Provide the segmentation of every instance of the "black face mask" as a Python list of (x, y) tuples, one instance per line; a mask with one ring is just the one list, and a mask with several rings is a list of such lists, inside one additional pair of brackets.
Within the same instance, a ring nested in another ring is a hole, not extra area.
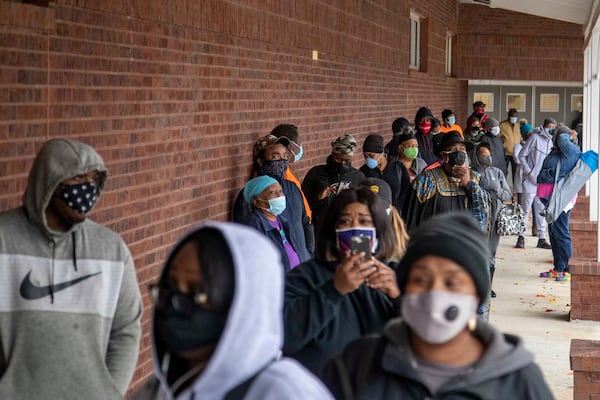
[(82, 214), (87, 214), (94, 206), (98, 198), (98, 192), (96, 183), (92, 181), (79, 184), (67, 185), (61, 185), (62, 191), (59, 197), (66, 205)]
[(270, 176), (279, 181), (281, 181), (283, 178), (287, 169), (289, 162), (288, 160), (265, 160), (262, 164), (258, 169), (258, 175), (266, 175)]
[(181, 314), (175, 311), (171, 308), (161, 311), (157, 311), (155, 318), (155, 322), (158, 333), (166, 345), (167, 349), (170, 353), (178, 353), (183, 351), (195, 349), (218, 341), (224, 329), (226, 321), (226, 316), (221, 312), (203, 309), (198, 307), (191, 315), (187, 316)]
[(465, 152), (461, 151), (455, 151), (448, 153), (448, 164), (451, 166), (459, 165), (463, 165), (466, 161), (467, 155)]
[(350, 162), (339, 163), (335, 162), (331, 157), (327, 161), (327, 165), (330, 170), (335, 173), (342, 174), (343, 174), (347, 173), (351, 171), (352, 167)]

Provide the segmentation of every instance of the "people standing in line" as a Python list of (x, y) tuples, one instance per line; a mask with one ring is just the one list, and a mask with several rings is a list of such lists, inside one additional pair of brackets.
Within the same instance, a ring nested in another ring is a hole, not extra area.
[[(290, 139), (284, 136), (278, 138), (272, 135), (258, 138), (253, 147), (253, 165), (258, 176), (269, 176), (275, 179), (281, 185), (286, 201), (286, 206), (281, 215), (288, 223), (293, 236), (304, 242), (310, 254), (314, 252), (314, 228), (304, 206), (302, 194), (294, 182), (284, 178), (288, 169), (289, 159), (288, 147), (290, 146)], [(245, 201), (242, 188), (238, 194), (234, 204), (233, 217), (234, 222), (243, 223), (253, 211), (252, 204)]]
[(467, 121), (464, 131), (464, 139), (468, 142), (472, 143), (474, 146), (478, 144), (481, 139), (481, 137), (485, 134), (485, 130), (481, 128), (481, 123), (478, 117), (474, 116), (470, 116)]
[(256, 229), (268, 238), (280, 252), (283, 266), (286, 272), (295, 267), (300, 263), (313, 258), (307, 248), (303, 237), (298, 237), (299, 230), (290, 229), (290, 225), (283, 213), (287, 207), (285, 195), (279, 182), (268, 175), (262, 175), (248, 181), (244, 187), (243, 194), (245, 202), (252, 205), (252, 211), (242, 223)]
[[(410, 184), (409, 173), (401, 162), (397, 157), (389, 157), (385, 154), (383, 146), (383, 138), (379, 135), (374, 134), (367, 136), (363, 144), (363, 155), (365, 158), (365, 164), (358, 169), (367, 177), (378, 178), (383, 180), (390, 186), (391, 190), (392, 203), (396, 208), (401, 210), (404, 199)], [(396, 142), (401, 141), (402, 135), (396, 137)]]
[[(281, 124), (272, 129), (270, 134), (278, 138), (284, 137), (289, 139), (288, 151), (291, 153), (290, 164), (299, 162), (302, 158), (304, 149), (300, 139), (297, 126), (292, 124)], [(289, 164), (284, 175), (284, 179), (291, 181), (297, 186), (302, 195), (305, 209), (307, 215), (311, 220), (312, 216), (312, 213), (308, 202), (301, 188), (301, 182), (298, 176), (293, 171)]]
[(486, 265), (489, 257), (487, 241), (477, 221), (465, 212), (454, 212), (437, 216), (426, 222), (413, 234), (397, 272), (398, 284), (403, 294), (401, 302), (402, 317), (391, 320), (385, 327), (382, 334), (365, 337), (350, 344), (342, 353), (326, 365), (323, 378), (336, 399), (378, 400), (397, 399), (419, 400), (432, 398), (441, 399), (494, 399), (545, 400), (554, 398), (540, 369), (534, 362), (533, 357), (525, 348), (522, 340), (511, 334), (503, 334), (487, 322), (476, 317), (476, 311), (491, 287)]
[[(512, 198), (512, 193), (503, 173), (499, 168), (493, 166), (494, 162), (489, 143), (481, 142), (476, 149), (475, 153), (476, 155), (474, 168), (481, 176), (479, 183), (481, 187), (487, 191), (490, 199), (490, 231), (489, 236), (490, 258), (489, 264), (490, 276), (490, 281), (492, 284), (496, 266), (496, 254), (500, 238), (496, 228), (497, 218), (503, 203)], [(497, 296), (493, 289), (489, 292), (493, 299)]]
[(521, 125), (518, 119), (518, 113), (515, 108), (511, 108), (508, 112), (508, 118), (500, 123), (500, 137), (503, 143), (505, 155), (506, 170), (508, 171), (509, 163), (510, 165), (514, 186), (514, 182), (517, 165), (513, 151), (516, 144), (520, 142), (522, 138), (520, 129)]
[(456, 131), (464, 138), (463, 132), (461, 127), (456, 123), (456, 117), (454, 113), (451, 109), (444, 109), (442, 112), (442, 124), (440, 128), (440, 133), (447, 133), (451, 131)]
[(487, 233), (490, 227), (489, 220), (489, 200), (487, 192), (479, 185), (480, 176), (477, 172), (470, 169), (467, 151), (472, 151), (472, 144), (464, 141), (458, 132), (450, 132), (444, 135), (440, 144), (440, 156), (442, 164), (432, 169), (427, 169), (417, 176), (412, 184), (411, 190), (407, 196), (403, 213), (409, 234), (421, 224), (433, 216), (438, 214), (456, 210), (469, 210), (477, 219), (483, 232)]
[[(546, 223), (545, 219), (541, 214), (544, 207), (537, 195), (537, 177), (542, 167), (544, 160), (551, 150), (553, 145), (553, 134), (557, 124), (553, 118), (546, 118), (541, 126), (537, 127), (524, 144), (519, 154), (519, 160), (521, 164), (523, 176), (523, 190), (521, 207), (523, 209), (525, 221), (529, 219), (529, 213), (533, 206), (533, 216), (537, 229), (538, 239), (537, 248), (551, 249), (551, 245), (545, 240), (546, 230)], [(525, 231), (520, 233), (515, 246), (517, 248), (525, 248), (525, 243), (524, 237)]]
[[(499, 124), (497, 120), (493, 118), (488, 118), (484, 124), (485, 134), (480, 138), (480, 143), (488, 143), (493, 162), (493, 166), (501, 170), (506, 178), (507, 175), (507, 169), (505, 159), (504, 145), (499, 135), (500, 131)], [(475, 155), (472, 159), (476, 159)]]
[(86, 218), (99, 199), (107, 179), (107, 170), (100, 155), (90, 146), (79, 141), (67, 139), (51, 139), (40, 148), (31, 168), (22, 206), (0, 214), (0, 346), (0, 399), (121, 399), (125, 394), (136, 365), (141, 332), (142, 300), (139, 291), (133, 259), (124, 241), (113, 231)]
[(409, 121), (403, 117), (399, 117), (393, 121), (392, 126), (392, 132), (393, 136), (391, 140), (385, 145), (385, 150), (386, 154), (391, 157), (398, 156), (397, 149), (397, 145), (398, 145), (396, 140), (398, 136), (402, 133), (405, 128), (410, 126)]
[[(394, 237), (381, 199), (368, 188), (346, 189), (334, 198), (324, 217), (317, 239), (316, 259), (301, 264), (286, 275), (284, 317), (285, 337), (284, 354), (296, 359), (315, 374), (320, 375), (325, 361), (341, 351), (347, 344), (363, 335), (380, 331), (388, 320), (397, 314), (400, 295), (396, 282), (394, 270), (385, 263), (394, 255)], [(358, 252), (352, 244), (360, 236), (367, 248)]]
[[(577, 132), (564, 125), (559, 125), (554, 136), (554, 145), (552, 151), (545, 159), (537, 178), (537, 194), (543, 204), (547, 205), (556, 183), (562, 179), (573, 169), (580, 158), (581, 152), (577, 143)], [(569, 226), (570, 215), (577, 199), (576, 193), (559, 215), (556, 220), (548, 225), (548, 229), (553, 256), (553, 269), (540, 273), (540, 277), (553, 278), (557, 281), (570, 281), (569, 260), (572, 256), (572, 244)]]
[(358, 170), (352, 167), (352, 160), (356, 151), (357, 143), (354, 137), (350, 135), (344, 135), (339, 137), (331, 143), (332, 149), (331, 154), (327, 157), (326, 164), (315, 166), (308, 171), (302, 183), (302, 188), (308, 200), (313, 213), (313, 220), (318, 233), (320, 215), (325, 213), (328, 207), (336, 196), (344, 190), (357, 187), (359, 182), (365, 179), (364, 174)]
[(433, 145), (432, 140), (434, 135), (431, 134), (432, 124), (434, 117), (430, 109), (426, 107), (421, 107), (417, 112), (415, 116), (415, 136), (418, 143), (419, 153), (422, 159), (428, 164), (436, 161), (436, 157), (433, 152)]
[(473, 103), (473, 112), (470, 116), (478, 118), (482, 126), (485, 122), (489, 117), (485, 112), (485, 110), (486, 104), (481, 101), (477, 101)]
[(284, 274), (279, 253), (269, 240), (252, 229), (238, 224), (217, 222), (206, 222), (185, 236), (175, 247), (167, 259), (157, 284), (151, 286), (154, 308), (152, 327), (152, 342), (154, 374), (134, 395), (133, 400), (254, 399), (331, 399), (331, 395), (319, 380), (294, 361), (280, 356), (283, 342), (283, 323), (282, 319)]
[[(408, 173), (408, 177), (409, 183), (412, 183), (417, 175), (421, 173), (428, 164), (420, 157), (418, 145), (414, 131), (410, 128), (405, 128), (402, 134), (398, 136), (398, 150), (399, 158)], [(403, 202), (399, 205), (398, 210), (402, 210)], [(435, 139), (442, 136), (444, 135), (438, 135), (433, 138)]]

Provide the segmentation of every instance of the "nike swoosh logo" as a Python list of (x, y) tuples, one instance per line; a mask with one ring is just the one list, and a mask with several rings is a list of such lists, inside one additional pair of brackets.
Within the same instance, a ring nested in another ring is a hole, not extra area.
[[(50, 286), (37, 286), (32, 283), (30, 279), (31, 270), (23, 280), (20, 286), (20, 293), (23, 298), (27, 300), (34, 300), (42, 298), (50, 295)], [(56, 293), (60, 291), (64, 290), (72, 286), (89, 278), (102, 273), (102, 271), (96, 273), (80, 277), (76, 279), (69, 281), (53, 285), (53, 292)]]

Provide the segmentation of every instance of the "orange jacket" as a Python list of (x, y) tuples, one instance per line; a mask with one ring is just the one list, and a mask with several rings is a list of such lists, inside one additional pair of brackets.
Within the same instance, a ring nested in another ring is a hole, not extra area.
[(301, 193), (306, 211), (307, 216), (312, 220), (312, 213), (310, 207), (301, 187), (301, 183), (299, 179), (288, 166), (288, 167), (285, 173), (284, 178), (285, 179), (292, 182), (297, 186)]

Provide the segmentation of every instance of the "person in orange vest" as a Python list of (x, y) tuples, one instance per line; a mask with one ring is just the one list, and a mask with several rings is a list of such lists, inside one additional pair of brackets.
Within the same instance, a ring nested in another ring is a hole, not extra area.
[(463, 139), (465, 138), (463, 134), (462, 129), (456, 122), (456, 117), (453, 111), (449, 109), (442, 110), (442, 124), (440, 128), (440, 133), (444, 134), (453, 131), (458, 131)]

